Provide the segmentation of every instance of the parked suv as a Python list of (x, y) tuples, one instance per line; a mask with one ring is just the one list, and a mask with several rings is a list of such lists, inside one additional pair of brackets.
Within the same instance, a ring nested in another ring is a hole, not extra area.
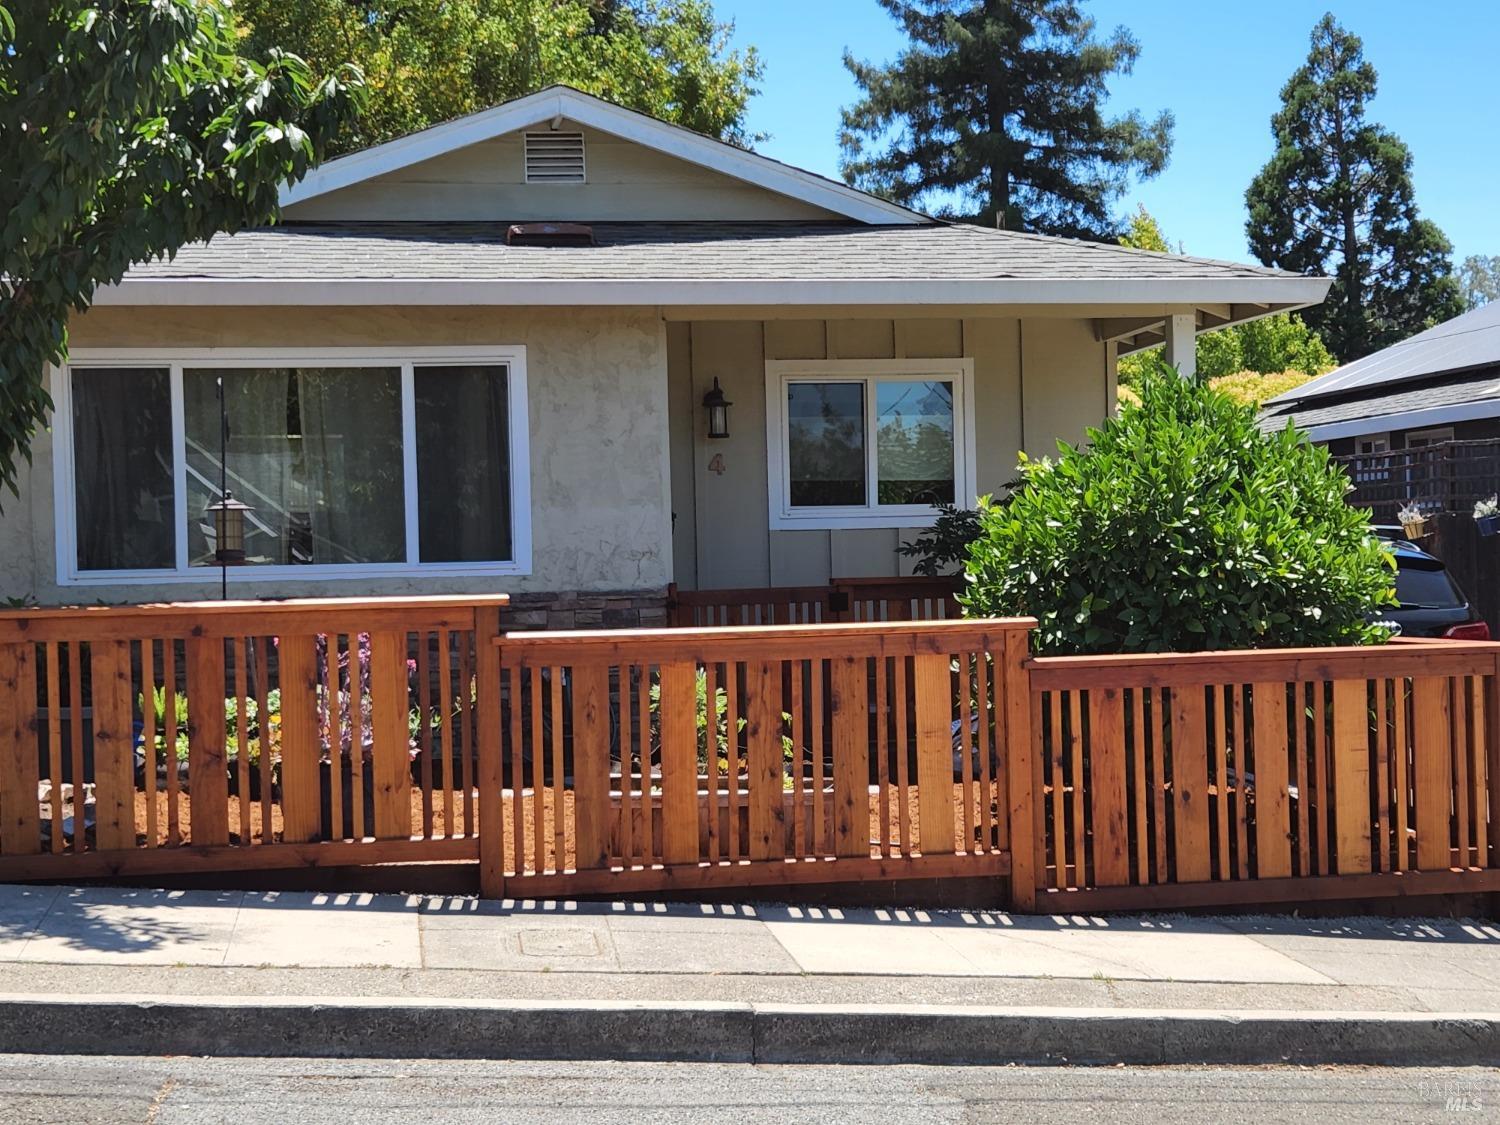
[(1453, 578), (1442, 561), (1403, 537), (1400, 527), (1376, 526), (1375, 532), (1391, 542), (1397, 566), (1396, 585), (1397, 605), (1381, 610), (1380, 620), (1395, 624), (1403, 636), (1473, 640), (1489, 640), (1489, 628)]

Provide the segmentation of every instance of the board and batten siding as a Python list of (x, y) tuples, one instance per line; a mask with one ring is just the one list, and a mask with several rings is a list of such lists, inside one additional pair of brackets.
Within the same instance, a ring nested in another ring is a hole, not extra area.
[[(820, 584), (834, 577), (880, 577), (911, 573), (911, 562), (896, 550), (919, 529), (770, 530), (768, 507), (765, 370), (766, 360), (829, 359), (971, 358), (974, 362), (978, 492), (1000, 492), (1014, 477), (1019, 450), (1037, 457), (1055, 452), (1056, 440), (1081, 440), (1087, 427), (1101, 422), (1114, 403), (1114, 350), (1099, 342), (1088, 319), (986, 318), (735, 320), (698, 321), (668, 324), (675, 576), (679, 586), (698, 589)], [(709, 441), (701, 401), (716, 376), (731, 402), (729, 438)]]
[[(284, 218), (290, 221), (416, 220), (435, 221), (637, 221), (824, 220), (841, 218), (829, 211), (598, 130), (565, 121), (560, 130), (583, 133), (587, 182), (580, 184), (525, 184), (523, 130), (461, 148), (285, 208)], [(545, 123), (532, 131), (548, 131)]]

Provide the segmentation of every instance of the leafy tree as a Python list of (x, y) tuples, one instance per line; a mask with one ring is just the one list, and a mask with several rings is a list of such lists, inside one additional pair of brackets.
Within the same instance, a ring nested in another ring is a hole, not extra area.
[[(1299, 372), (1309, 375), (1319, 374), (1335, 365), (1333, 359), (1317, 334), (1296, 314), (1280, 314), (1200, 335), (1196, 344), (1197, 376), (1208, 381), (1241, 372), (1264, 374)], [(1140, 204), (1120, 240), (1121, 245), (1159, 252), (1171, 252), (1171, 247), (1158, 221)], [(1119, 359), (1120, 383), (1130, 387), (1140, 382), (1149, 368), (1159, 362), (1156, 352), (1137, 352)], [(1179, 242), (1177, 253), (1185, 252)]]
[(366, 73), (370, 88), (369, 105), (356, 130), (341, 138), (339, 152), (378, 143), (560, 83), (743, 146), (754, 139), (744, 129), (745, 108), (763, 71), (756, 50), (728, 50), (733, 25), (715, 20), (711, 0), (239, 0), (237, 8), (248, 31), (246, 50), (256, 58), (276, 44), (298, 51), (318, 67), (351, 58)]
[(1119, 233), (1110, 208), (1133, 174), (1150, 178), (1165, 168), (1170, 151), (1173, 116), (1165, 111), (1149, 122), (1134, 112), (1110, 119), (1101, 112), (1111, 76), (1131, 73), (1141, 47), (1124, 27), (1102, 40), (1076, 0), (879, 0), (912, 41), (891, 66), (843, 58), (864, 96), (842, 114), (843, 175), (849, 182), (907, 205), (949, 204), (954, 217), (1012, 229), (1111, 240)]
[(1060, 443), (1057, 460), (1023, 461), (1025, 483), (1003, 507), (986, 504), (980, 510), (981, 534), (969, 550), (967, 591), (959, 596), (969, 613), (982, 616), (1026, 614), (1038, 617), (1037, 648), (1044, 653), (1175, 651), (1368, 643), (1385, 639), (1386, 630), (1368, 622), (1373, 610), (1393, 602), (1393, 557), (1369, 529), (1369, 513), (1347, 505), (1348, 479), (1327, 453), (1291, 427), (1262, 434), (1252, 408), (1235, 404), (1208, 384), (1155, 373), (1140, 386), (1141, 405), (1127, 407), (1077, 447)]
[(1466, 308), (1471, 310), (1495, 300), (1500, 300), (1500, 256), (1469, 255), (1457, 270)]
[(86, 309), (98, 287), (118, 282), (131, 264), (171, 255), (183, 244), (275, 219), (279, 183), (299, 178), (324, 155), (333, 136), (355, 113), (360, 76), (351, 68), (317, 81), (303, 60), (269, 50), (260, 64), (240, 59), (226, 8), (203, 0), (120, 0), (97, 8), (84, 0), (28, 0), (0, 13), (0, 483), (16, 491), (18, 457), (29, 457), (31, 439), (52, 406), (41, 379), (46, 365), (64, 360), (68, 314)]
[(1326, 303), (1303, 314), (1342, 363), (1357, 359), (1462, 312), (1462, 295), (1452, 274), (1450, 242), (1434, 224), (1420, 217), (1413, 196), (1410, 150), (1393, 133), (1366, 119), (1367, 105), (1376, 93), (1376, 71), (1364, 58), (1361, 41), (1327, 14), (1312, 31), (1310, 55), (1282, 89), (1282, 107), (1271, 120), (1277, 150), (1246, 191), (1250, 214), (1247, 230), (1252, 250), (1263, 263), (1307, 274), (1332, 274), (1334, 282)]

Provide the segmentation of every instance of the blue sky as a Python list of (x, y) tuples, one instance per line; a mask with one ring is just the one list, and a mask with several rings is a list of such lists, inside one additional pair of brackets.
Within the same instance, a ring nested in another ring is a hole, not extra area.
[[(1500, 85), (1497, 81), (1500, 5), (1491, 0), (1319, 0), (1265, 0), (1252, 6), (1169, 0), (1093, 0), (1085, 5), (1103, 30), (1123, 24), (1134, 32), (1144, 48), (1133, 75), (1114, 81), (1111, 103), (1116, 110), (1138, 108), (1148, 116), (1165, 107), (1177, 116), (1172, 163), (1158, 179), (1134, 186), (1121, 202), (1122, 211), (1142, 201), (1191, 254), (1246, 260), (1244, 189), (1270, 153), (1269, 121), (1284, 81), (1306, 56), (1308, 32), (1327, 9), (1361, 37), (1381, 82), (1370, 116), (1398, 134), (1412, 148), (1418, 206), (1449, 235), (1458, 259), (1470, 253), (1500, 254)], [(760, 151), (802, 167), (836, 176), (838, 109), (855, 98), (855, 88), (839, 61), (844, 47), (864, 59), (889, 60), (903, 45), (898, 29), (874, 0), (715, 0), (718, 14), (737, 23), (737, 42), (756, 44), (768, 65), (763, 91), (751, 105), (749, 127), (772, 135)]]

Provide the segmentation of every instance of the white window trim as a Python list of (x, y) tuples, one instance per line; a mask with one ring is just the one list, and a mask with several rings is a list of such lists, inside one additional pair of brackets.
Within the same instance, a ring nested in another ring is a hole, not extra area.
[[(1431, 445), (1454, 440), (1454, 428), (1449, 426), (1407, 431), (1403, 437), (1404, 448), (1413, 449), (1427, 448)], [(1425, 445), (1414, 446), (1410, 444), (1413, 438), (1425, 441)]]
[[(770, 527), (774, 530), (863, 529), (926, 527), (935, 519), (936, 507), (928, 505), (793, 508), (790, 502), (790, 472), (787, 433), (787, 384), (805, 381), (866, 383), (894, 379), (926, 379), (950, 381), (954, 388), (955, 436), (955, 502), (961, 506), (972, 504), (977, 495), (975, 413), (973, 406), (974, 365), (972, 359), (909, 358), (892, 360), (787, 360), (766, 362), (766, 417)], [(867, 461), (867, 487), (873, 490), (877, 483), (872, 423), (875, 409), (874, 396), (866, 393)]]
[[(218, 582), (220, 568), (188, 566), (185, 436), (182, 373), (185, 367), (259, 367), (364, 366), (399, 367), (401, 375), (406, 561), (398, 563), (283, 565), (228, 567), (229, 582), (322, 581), (420, 577), (443, 578), (529, 575), (532, 567), (532, 526), (526, 348), (520, 345), (430, 347), (73, 349), (66, 365), (51, 369), (51, 389), (54, 402), (54, 485), (57, 581), (60, 586), (112, 586)], [(77, 513), (75, 505), (71, 368), (136, 367), (170, 370), (176, 557), (174, 567), (145, 570), (80, 570), (77, 565)], [(507, 374), (513, 560), (500, 562), (422, 563), (418, 559), (414, 367), (461, 363), (506, 365)]]
[[(1356, 464), (1353, 474), (1356, 483), (1367, 483), (1388, 480), (1390, 473), (1390, 436), (1388, 432), (1382, 432), (1362, 435), (1354, 439), (1355, 455), (1364, 459)], [(1366, 444), (1377, 447), (1367, 450), (1359, 448)]]

